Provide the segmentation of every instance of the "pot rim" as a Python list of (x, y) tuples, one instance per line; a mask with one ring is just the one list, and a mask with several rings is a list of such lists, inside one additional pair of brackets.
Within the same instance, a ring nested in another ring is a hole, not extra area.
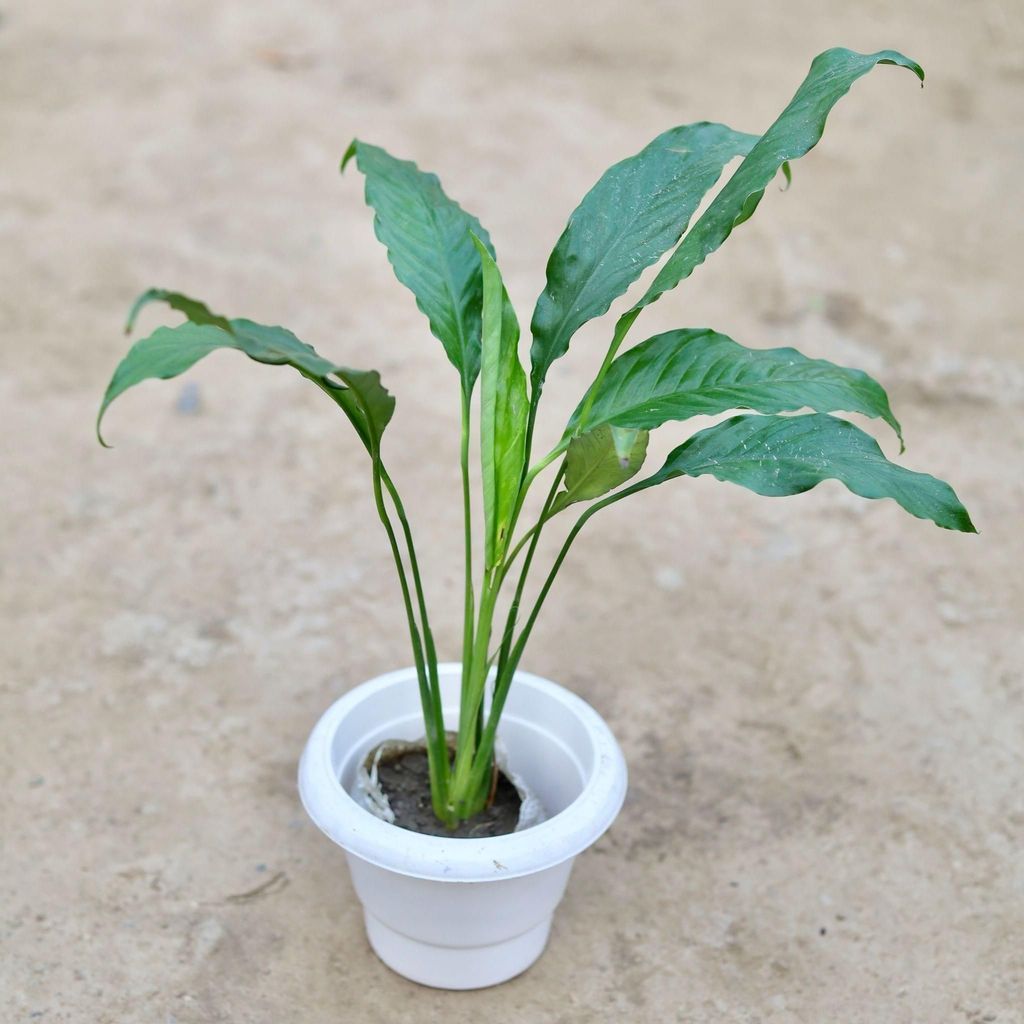
[[(336, 778), (332, 750), (337, 727), (354, 708), (379, 691), (400, 682), (416, 686), (416, 670), (410, 667), (389, 672), (356, 686), (333, 703), (314, 726), (301, 757), (298, 776), (300, 797), (308, 814), (320, 830), (349, 853), (378, 866), (410, 877), (451, 882), (479, 882), (514, 878), (539, 872), (572, 858), (595, 842), (617, 816), (626, 795), (627, 771), (624, 757), (609, 727), (591, 706), (572, 692), (540, 676), (521, 671), (515, 672), (513, 687), (538, 689), (565, 706), (584, 727), (593, 746), (593, 763), (580, 795), (558, 814), (527, 830), (502, 836), (472, 839), (429, 836), (402, 829), (377, 818), (355, 801)], [(439, 663), (439, 674), (462, 673), (459, 663)], [(509, 716), (544, 732), (544, 725), (520, 714)]]

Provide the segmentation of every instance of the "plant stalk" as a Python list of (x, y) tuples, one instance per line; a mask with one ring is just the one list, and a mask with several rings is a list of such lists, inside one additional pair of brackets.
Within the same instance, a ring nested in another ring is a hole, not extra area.
[[(411, 530), (400, 495), (380, 457), (379, 442), (365, 432), (365, 425), (356, 419), (348, 407), (337, 401), (336, 388), (327, 384), (321, 377), (299, 370), (304, 376), (335, 401), (366, 443), (371, 460), (374, 500), (378, 515), (387, 534), (400, 583), (417, 674), (427, 742), (432, 804), (438, 818), (453, 826), (457, 823), (451, 820), (447, 805), (450, 771), (439, 684), (436, 652), (428, 618), (424, 593)], [(401, 524), (412, 574), (423, 633), (422, 641), (413, 610), (406, 572), (394, 529), (383, 498), (382, 484), (388, 491)], [(372, 422), (372, 412), (360, 401), (360, 408), (368, 423)]]
[(504, 570), (506, 574), (523, 544), (529, 539), (529, 545), (506, 620), (498, 661), (498, 676), (501, 676), (509, 655), (512, 638), (525, 586), (535, 552), (544, 526), (549, 517), (549, 511), (565, 473), (564, 462), (552, 484), (537, 522), (522, 538), (505, 563)]
[(547, 576), (525, 624), (495, 680), (494, 690), (487, 720), (472, 768), (469, 785), (471, 789), (480, 787), (485, 783), (490, 765), (497, 728), (512, 680), (541, 609), (570, 548), (585, 524), (594, 514), (631, 493), (643, 489), (642, 483), (616, 493), (588, 507), (579, 517), (567, 536)]
[[(446, 736), (438, 672), (438, 663), (434, 641), (429, 621), (420, 571), (411, 529), (398, 491), (382, 463), (380, 469), (382, 481), (392, 500), (403, 531), (418, 607), (425, 651), (425, 658), (431, 697), (431, 713), (435, 735)], [(443, 773), (446, 791), (449, 772), (447, 745), (443, 761)]]
[[(449, 806), (460, 818), (470, 816), (486, 806), (488, 789), (483, 788), (485, 780), (478, 781), (473, 774), (476, 753), (485, 731), (484, 700), (486, 685), (492, 662), (487, 655), (493, 629), (493, 618), (500, 590), (511, 564), (528, 539), (530, 545), (503, 634), (499, 665), (507, 658), (510, 639), (530, 564), (543, 526), (564, 472), (560, 470), (545, 501), (539, 520), (501, 564), (495, 566), (485, 578), (470, 671), (464, 670), (459, 734), (456, 759), (449, 791)], [(525, 493), (532, 481), (558, 454), (553, 453), (525, 475), (509, 527), (511, 531), (521, 510)], [(472, 733), (468, 724), (473, 721)]]
[(576, 429), (577, 436), (583, 432), (599, 388), (627, 334), (643, 307), (639, 306), (631, 309), (621, 316), (617, 322), (610, 345), (596, 377), (588, 390)]
[(448, 778), (447, 744), (443, 727), (438, 731), (434, 708), (440, 705), (433, 698), (430, 680), (425, 663), (422, 642), (415, 618), (408, 580), (396, 534), (385, 504), (382, 488), (383, 467), (378, 452), (374, 450), (371, 454), (373, 461), (372, 473), (374, 498), (378, 514), (389, 540), (398, 575), (411, 638), (426, 732), (429, 770), (433, 810), (440, 820), (449, 822), (451, 818), (447, 802)]
[(467, 715), (467, 680), (471, 677), (473, 664), (475, 602), (472, 565), (473, 559), (472, 516), (469, 471), (470, 428), (471, 412), (469, 393), (462, 389), (460, 462), (462, 483), (464, 542), (464, 613), (462, 659), (462, 678), (460, 692), (459, 751), (462, 745), (463, 723)]
[(479, 613), (472, 655), (471, 671), (463, 674), (461, 710), (455, 760), (449, 789), (448, 808), (460, 820), (468, 817), (481, 808), (478, 798), (482, 782), (470, 786), (471, 771), (478, 743), (477, 736), (478, 723), (481, 718), (487, 679), (490, 668), (488, 652), (495, 608), (500, 589), (500, 579), (496, 568), (485, 577), (481, 593)]

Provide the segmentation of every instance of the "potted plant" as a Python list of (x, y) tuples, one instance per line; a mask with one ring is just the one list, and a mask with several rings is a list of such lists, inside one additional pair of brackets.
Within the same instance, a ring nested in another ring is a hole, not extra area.
[[(866, 55), (837, 48), (818, 55), (791, 102), (761, 137), (705, 121), (673, 128), (605, 172), (575, 210), (548, 260), (546, 285), (532, 314), (529, 378), (519, 359), (520, 330), (484, 227), (445, 195), (436, 177), (359, 140), (343, 156), (363, 174), (376, 232), (400, 281), (411, 291), (459, 377), (465, 589), (461, 662), (438, 664), (410, 521), (385, 461), (383, 439), (396, 404), (376, 373), (327, 360), (284, 328), (224, 317), (180, 293), (150, 289), (129, 314), (128, 331), (145, 304), (162, 301), (186, 317), (179, 327), (160, 327), (132, 346), (108, 384), (96, 426), (115, 397), (144, 379), (176, 377), (214, 349), (235, 348), (257, 362), (290, 366), (323, 392), (349, 421), (368, 456), (374, 504), (393, 553), (415, 665), (357, 686), (328, 709), (310, 735), (300, 766), (301, 799), (317, 825), (345, 849), (372, 945), (387, 964), (414, 980), (446, 988), (469, 988), (497, 983), (525, 969), (541, 953), (574, 858), (612, 823), (625, 796), (626, 770), (618, 745), (597, 712), (561, 687), (519, 669), (527, 643), (563, 560), (586, 523), (601, 509), (674, 478), (709, 474), (768, 496), (797, 494), (833, 478), (863, 498), (892, 498), (911, 514), (947, 529), (974, 532), (969, 515), (947, 483), (889, 462), (873, 438), (835, 412), (879, 418), (903, 440), (884, 389), (865, 373), (804, 356), (792, 349), (750, 349), (710, 329), (681, 328), (623, 347), (641, 311), (688, 277), (756, 208), (771, 181), (819, 142), (829, 110), (858, 78), (880, 63), (907, 67), (923, 81), (921, 66), (893, 50)], [(582, 324), (602, 315), (653, 264), (667, 256), (645, 291), (616, 319), (604, 361), (552, 447), (537, 446), (536, 415), (549, 370)], [(684, 440), (656, 471), (641, 476), (650, 430), (698, 415), (734, 414)], [(571, 522), (557, 556), (527, 601), (527, 586), (542, 531), (555, 519)], [(476, 383), (483, 518), (475, 523), (469, 473)], [(546, 470), (550, 477), (537, 519), (524, 525), (524, 500)], [(740, 165), (691, 225), (699, 205), (735, 157)]]

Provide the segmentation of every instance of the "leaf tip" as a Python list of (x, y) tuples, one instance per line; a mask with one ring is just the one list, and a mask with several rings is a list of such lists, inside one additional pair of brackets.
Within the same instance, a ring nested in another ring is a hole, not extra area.
[(103, 438), (101, 426), (103, 417), (106, 410), (106, 403), (101, 408), (98, 414), (95, 426), (95, 431), (97, 440), (101, 447), (107, 449), (111, 449), (114, 447)]
[(137, 317), (144, 306), (160, 297), (164, 293), (159, 289), (153, 288), (149, 288), (138, 296), (132, 305), (127, 316), (124, 329), (125, 335), (130, 335), (133, 330)]
[(899, 52), (898, 51), (883, 51), (875, 56), (881, 59), (877, 62), (885, 64), (890, 64), (903, 67), (914, 73), (919, 80), (922, 88), (924, 87), (925, 77), (925, 72), (923, 67), (919, 63)]
[(348, 163), (357, 155), (358, 145), (358, 139), (353, 138), (343, 155), (340, 162), (339, 168), (339, 172), (343, 174)]
[(906, 449), (905, 441), (900, 422), (890, 413), (891, 418), (888, 419), (888, 422), (896, 434), (899, 442), (899, 455), (901, 456), (905, 453)]
[(980, 533), (974, 524), (966, 507), (961, 505), (960, 510), (960, 522), (957, 528), (960, 532), (977, 535)]
[(782, 162), (781, 169), (782, 173), (785, 179), (785, 184), (780, 187), (780, 192), (784, 192), (788, 191), (792, 183), (792, 170), (789, 160)]
[(480, 255), (481, 263), (485, 270), (494, 262), (490, 252), (485, 244), (477, 234), (470, 228), (467, 233), (478, 251)]

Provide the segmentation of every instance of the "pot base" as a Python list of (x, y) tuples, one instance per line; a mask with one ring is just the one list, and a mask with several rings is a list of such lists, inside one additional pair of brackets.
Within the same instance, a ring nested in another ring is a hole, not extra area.
[(552, 921), (550, 916), (520, 935), (498, 943), (473, 947), (445, 947), (418, 941), (394, 930), (367, 911), (364, 915), (368, 939), (374, 951), (386, 965), (404, 977), (423, 985), (450, 990), (464, 990), (488, 987), (507, 981), (529, 968), (540, 956), (546, 945)]

